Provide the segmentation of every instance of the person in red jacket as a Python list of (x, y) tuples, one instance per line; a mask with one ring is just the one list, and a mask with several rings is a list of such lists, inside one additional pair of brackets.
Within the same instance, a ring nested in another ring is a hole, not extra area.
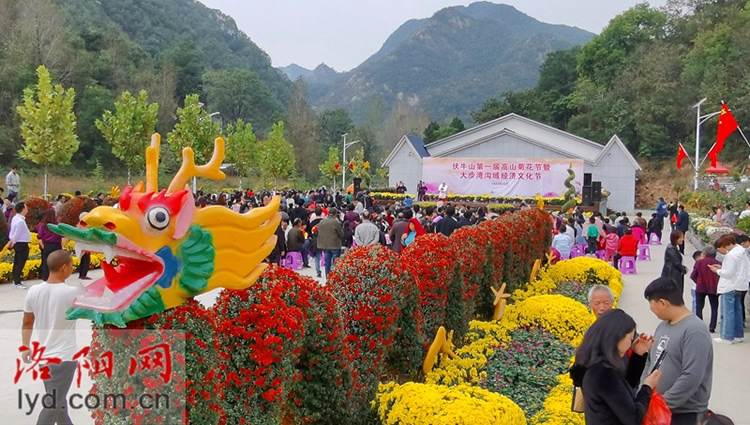
[(629, 228), (625, 228), (623, 236), (619, 241), (617, 253), (614, 255), (613, 264), (617, 270), (619, 266), (619, 262), (620, 258), (625, 257), (637, 257), (638, 244), (638, 240), (632, 235), (632, 230)]

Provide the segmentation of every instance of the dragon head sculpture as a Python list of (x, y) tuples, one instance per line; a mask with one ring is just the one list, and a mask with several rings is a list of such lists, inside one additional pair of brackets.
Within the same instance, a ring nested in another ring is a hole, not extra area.
[(96, 208), (82, 218), (77, 227), (61, 224), (48, 226), (52, 231), (75, 242), (77, 257), (86, 252), (102, 253), (107, 260), (101, 264), (105, 276), (80, 288), (73, 307), (67, 312), (68, 319), (87, 318), (99, 325), (110, 324), (123, 327), (130, 321), (141, 318), (178, 306), (190, 298), (219, 287), (241, 289), (249, 287), (266, 268), (261, 262), (272, 250), (276, 242), (275, 231), (280, 221), (279, 198), (275, 197), (269, 205), (241, 215), (219, 205), (197, 210), (192, 192), (186, 184), (193, 177), (223, 179), (226, 175), (219, 169), (224, 157), (224, 139), (215, 139), (213, 156), (207, 165), (196, 166), (192, 148), (184, 148), (182, 152), (182, 166), (166, 190), (157, 190), (160, 136), (155, 134), (146, 150), (146, 183), (122, 189), (118, 208), (102, 206)]

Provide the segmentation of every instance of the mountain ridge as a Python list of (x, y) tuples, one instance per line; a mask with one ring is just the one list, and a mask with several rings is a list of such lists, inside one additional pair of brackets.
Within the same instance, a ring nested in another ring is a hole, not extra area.
[(478, 2), (465, 6), (456, 6), (440, 9), (429, 18), (408, 20), (389, 36), (378, 51), (350, 71), (341, 73), (322, 84), (309, 77), (302, 76), (309, 85), (311, 103), (318, 109), (341, 108), (348, 109), (355, 119), (361, 119), (371, 99), (382, 99), (387, 108), (399, 99), (408, 99), (410, 104), (426, 111), (431, 117), (440, 120), (456, 116), (466, 117), (488, 98), (506, 91), (528, 88), (536, 83), (539, 68), (549, 52), (588, 42), (595, 35), (582, 29), (564, 25), (543, 23), (509, 5)]

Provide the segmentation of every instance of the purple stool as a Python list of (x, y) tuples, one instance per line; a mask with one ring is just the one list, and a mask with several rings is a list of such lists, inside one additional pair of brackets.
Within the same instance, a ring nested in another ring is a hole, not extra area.
[(597, 259), (604, 260), (606, 256), (606, 250), (597, 250), (595, 254), (595, 256)]
[(638, 244), (638, 260), (651, 260), (650, 249), (649, 245), (642, 244)]
[(622, 257), (619, 261), (619, 269), (622, 274), (637, 274), (636, 269), (636, 257)]
[(661, 245), (661, 242), (658, 235), (655, 233), (651, 233), (650, 240), (650, 245)]
[(321, 252), (320, 266), (322, 270), (323, 269), (325, 265), (325, 253), (323, 252)]
[(303, 261), (302, 256), (300, 252), (290, 251), (289, 253), (288, 251), (284, 260), (284, 267), (293, 270), (300, 270), (303, 266)]
[(570, 257), (571, 259), (585, 255), (586, 245), (582, 244), (576, 244), (571, 247)]

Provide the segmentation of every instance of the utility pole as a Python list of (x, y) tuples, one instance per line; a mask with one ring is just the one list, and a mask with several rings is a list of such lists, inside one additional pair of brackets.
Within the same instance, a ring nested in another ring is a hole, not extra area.
[(702, 164), (702, 161), (700, 161), (700, 126), (707, 120), (721, 113), (721, 111), (703, 115), (701, 115), (701, 106), (708, 98), (704, 98), (693, 106), (696, 110), (696, 139), (695, 162), (694, 185), (694, 191), (698, 191), (699, 176), (700, 168)]
[(346, 191), (347, 190), (345, 182), (346, 182), (346, 172), (348, 165), (346, 162), (346, 150), (348, 147), (361, 142), (361, 140), (357, 140), (352, 142), (347, 143), (346, 140), (348, 133), (342, 134), (343, 140), (343, 160), (342, 164), (343, 168), (342, 179), (342, 190)]

